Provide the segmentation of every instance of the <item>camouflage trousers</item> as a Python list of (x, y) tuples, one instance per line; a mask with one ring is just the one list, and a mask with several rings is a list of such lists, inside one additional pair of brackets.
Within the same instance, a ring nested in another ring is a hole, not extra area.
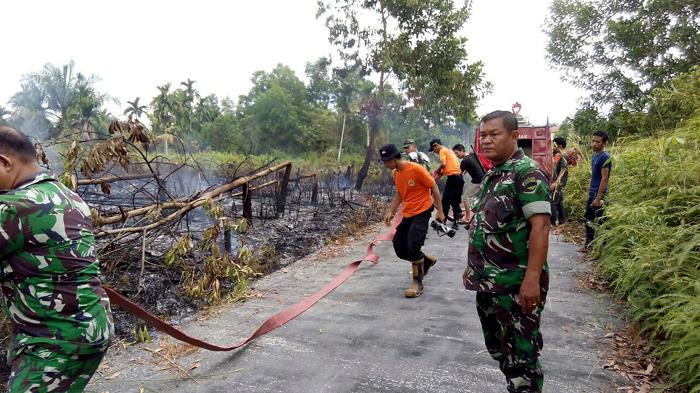
[(25, 392), (38, 393), (60, 392), (73, 393), (78, 393), (82, 392), (99, 365), (106, 352), (99, 352), (94, 354), (78, 355), (69, 355), (53, 351), (43, 347), (31, 346), (24, 349), (11, 363), (11, 372), (8, 384), (8, 393), (15, 393)]
[(480, 320), (487, 350), (493, 359), (498, 361), (500, 368), (506, 378), (508, 392), (542, 392), (544, 377), (538, 358), (543, 345), (543, 340), (540, 331), (540, 317), (545, 301), (530, 314), (523, 314), (520, 306), (517, 302), (518, 294), (497, 295), (478, 291), (476, 297), (477, 309)]

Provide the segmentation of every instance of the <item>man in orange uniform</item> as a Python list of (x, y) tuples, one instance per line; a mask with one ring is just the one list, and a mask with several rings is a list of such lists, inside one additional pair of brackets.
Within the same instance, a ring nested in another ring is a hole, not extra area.
[(458, 229), (458, 222), (462, 216), (461, 203), (461, 196), (463, 191), (464, 183), (460, 166), (460, 161), (452, 150), (441, 145), (441, 140), (436, 138), (430, 141), (430, 150), (439, 155), (441, 164), (434, 173), (434, 178), (439, 179), (442, 175), (447, 176), (447, 179), (442, 200), (442, 208), (446, 216), (449, 212), (450, 205), (452, 207), (454, 220), (453, 225), (453, 229)]
[(442, 207), (440, 203), (440, 193), (435, 181), (424, 167), (416, 163), (404, 161), (400, 152), (395, 145), (389, 144), (382, 147), (379, 152), (381, 160), (388, 169), (392, 170), (397, 192), (391, 205), (385, 217), (385, 223), (389, 226), (398, 206), (403, 202), (402, 214), (403, 218), (396, 230), (393, 240), (393, 244), (397, 257), (412, 262), (412, 271), (413, 281), (409, 288), (405, 290), (405, 297), (412, 298), (420, 296), (424, 289), (422, 280), (429, 270), (436, 262), (436, 258), (422, 253), (421, 249), (425, 240), (433, 207), (437, 208), (436, 219), (441, 222), (445, 219)]

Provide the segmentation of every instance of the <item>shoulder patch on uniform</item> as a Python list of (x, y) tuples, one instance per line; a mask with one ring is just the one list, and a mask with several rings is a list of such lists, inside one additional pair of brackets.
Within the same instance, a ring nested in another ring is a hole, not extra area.
[(529, 175), (523, 181), (523, 187), (528, 191), (534, 191), (537, 187), (539, 183), (539, 181), (535, 176)]

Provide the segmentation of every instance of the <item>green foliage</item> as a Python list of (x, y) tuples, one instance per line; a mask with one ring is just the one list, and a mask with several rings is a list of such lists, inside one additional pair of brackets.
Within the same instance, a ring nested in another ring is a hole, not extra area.
[[(457, 34), (468, 18), (470, 1), (459, 7), (451, 0), (401, 1), (367, 1), (345, 0), (341, 1), (320, 1), (317, 17), (323, 16), (329, 31), (329, 40), (338, 50), (340, 57), (346, 64), (357, 65), (366, 72), (372, 71), (384, 75), (392, 74), (398, 79), (402, 92), (406, 92), (414, 105), (420, 107), (424, 116), (434, 123), (445, 123), (455, 119), (467, 120), (475, 111), (475, 105), (483, 89), (489, 86), (483, 82), (482, 63), (467, 63), (466, 39)], [(381, 90), (377, 94), (381, 107)], [(380, 80), (379, 91), (383, 86), (384, 80)]]
[[(187, 152), (209, 161), (206, 165), (218, 169), (240, 162), (248, 155), (254, 156), (251, 161), (261, 165), (275, 157), (293, 160), (314, 169), (322, 166), (357, 165), (358, 154), (366, 152), (370, 131), (367, 107), (377, 87), (358, 67), (332, 68), (329, 58), (321, 58), (307, 64), (308, 84), (303, 81), (287, 66), (280, 64), (270, 71), (258, 71), (253, 74), (251, 90), (235, 103), (227, 98), (220, 100), (217, 96), (200, 94), (195, 80), (187, 79), (175, 88), (169, 83), (157, 86), (159, 93), (145, 106), (139, 97), (128, 102), (122, 114), (137, 118), (147, 116), (155, 137), (155, 145), (158, 152), (182, 162), (190, 159), (183, 155), (183, 146)], [(102, 106), (106, 97), (93, 88), (95, 77), (86, 77), (75, 71), (72, 63), (63, 67), (47, 65), (43, 71), (27, 75), (22, 90), (12, 97), (12, 111), (0, 107), (0, 123), (7, 122), (39, 137), (58, 135), (59, 131), (72, 132), (72, 139), (86, 140), (105, 135), (110, 117)], [(418, 106), (412, 105), (405, 95), (386, 84), (384, 91), (384, 114), (378, 123), (377, 139), (382, 143), (399, 143), (406, 138), (414, 138), (422, 149), (433, 136), (461, 135), (463, 126), (446, 126), (431, 124)], [(344, 128), (341, 160), (337, 158), (343, 124)]]
[(476, 103), (489, 85), (483, 81), (482, 63), (467, 63), (466, 40), (458, 34), (468, 17), (470, 1), (458, 7), (453, 0), (396, 1), (392, 0), (361, 1), (357, 0), (324, 0), (318, 2), (317, 18), (324, 17), (329, 33), (329, 42), (335, 46), (345, 69), (359, 72), (363, 75), (377, 74), (379, 82), (363, 104), (362, 110), (368, 116), (369, 134), (364, 163), (359, 172), (355, 187), (359, 190), (369, 170), (372, 159), (375, 155), (376, 140), (380, 133), (383, 116), (387, 108), (385, 91), (387, 78), (393, 77), (397, 80), (400, 94), (407, 96), (410, 104), (404, 107), (413, 107), (428, 124), (453, 126), (456, 121), (466, 121), (474, 116)]
[(245, 151), (246, 143), (240, 129), (240, 121), (233, 113), (226, 113), (217, 117), (212, 121), (203, 124), (200, 133), (201, 141), (204, 146), (215, 148), (215, 150), (227, 152), (232, 151)]
[(593, 131), (604, 130), (614, 139), (624, 136), (635, 135), (651, 135), (657, 132), (674, 128), (695, 114), (700, 106), (700, 66), (694, 66), (689, 72), (680, 74), (661, 87), (656, 88), (649, 92), (646, 99), (648, 106), (642, 110), (629, 110), (620, 105), (613, 105), (609, 113), (604, 114), (589, 102), (583, 104), (573, 117), (567, 118), (566, 122), (573, 128), (569, 131), (575, 133), (581, 138), (587, 138)]
[(547, 58), (554, 67), (562, 71), (564, 79), (588, 91), (595, 106), (608, 105), (616, 106), (618, 112), (639, 112), (649, 107), (648, 95), (652, 90), (663, 86), (680, 73), (689, 71), (693, 65), (700, 64), (700, 4), (696, 1), (654, 0), (554, 0), (550, 8), (550, 14), (545, 24), (545, 31), (549, 37)]
[(166, 267), (170, 267), (174, 266), (178, 263), (179, 259), (189, 254), (192, 249), (194, 245), (189, 235), (185, 235), (180, 238), (173, 246), (172, 248), (165, 253), (164, 259), (164, 263)]
[(581, 153), (576, 166), (569, 166), (569, 176), (564, 195), (565, 200), (564, 205), (570, 220), (583, 220), (587, 201), (591, 175), (591, 158), (590, 137), (586, 137), (585, 141), (573, 133), (567, 140), (567, 151), (574, 149)]
[(152, 338), (148, 331), (148, 327), (139, 323), (132, 328), (132, 336), (136, 343), (152, 343)]
[(700, 66), (694, 66), (690, 72), (682, 74), (670, 81), (667, 85), (655, 89), (652, 96), (653, 97), (649, 113), (650, 117), (660, 123), (663, 128), (674, 128), (698, 112), (700, 108)]
[(270, 73), (259, 71), (254, 74), (252, 80), (253, 86), (248, 94), (240, 97), (238, 111), (240, 115), (241, 127), (250, 138), (253, 148), (253, 153), (260, 153), (266, 150), (275, 149), (287, 152), (292, 152), (302, 150), (306, 147), (314, 146), (327, 147), (331, 139), (327, 132), (336, 121), (325, 107), (311, 107), (305, 85), (288, 66), (280, 64)]
[(630, 315), (656, 342), (656, 353), (660, 359), (662, 368), (667, 371), (673, 383), (688, 388), (693, 392), (700, 391), (700, 115), (696, 113), (680, 127), (667, 133), (644, 138), (625, 140), (612, 149), (616, 159), (611, 178), (607, 212), (608, 220), (600, 229), (594, 242), (594, 248), (598, 255), (600, 272), (612, 280), (615, 293), (628, 301)]

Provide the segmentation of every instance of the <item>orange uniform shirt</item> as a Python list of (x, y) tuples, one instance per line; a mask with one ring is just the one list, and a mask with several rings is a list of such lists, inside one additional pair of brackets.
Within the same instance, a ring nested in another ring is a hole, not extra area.
[(403, 210), (402, 212), (404, 217), (412, 217), (429, 209), (433, 204), (431, 189), (435, 182), (428, 171), (422, 166), (416, 163), (410, 162), (405, 162), (405, 166), (400, 170), (394, 170), (394, 179), (397, 189), (403, 200)]
[(443, 147), (439, 152), (439, 156), (440, 160), (444, 166), (443, 171), (444, 176), (456, 175), (461, 175), (460, 162), (455, 153), (451, 150), (445, 147)]

